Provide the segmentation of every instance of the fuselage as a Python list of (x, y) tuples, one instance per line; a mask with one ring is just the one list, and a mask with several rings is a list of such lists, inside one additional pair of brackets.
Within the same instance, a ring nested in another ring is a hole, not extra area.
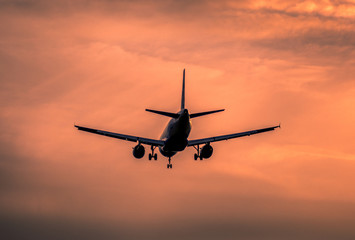
[(165, 143), (163, 147), (159, 147), (160, 153), (166, 157), (171, 157), (180, 151), (183, 151), (186, 147), (189, 141), (187, 140), (191, 130), (191, 124), (190, 117), (189, 113), (187, 109), (183, 109), (178, 113), (180, 117), (176, 118), (172, 118), (169, 122), (161, 135), (160, 140), (163, 140)]

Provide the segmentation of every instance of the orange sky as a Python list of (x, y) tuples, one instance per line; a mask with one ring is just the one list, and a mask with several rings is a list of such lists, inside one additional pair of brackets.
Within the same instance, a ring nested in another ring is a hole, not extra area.
[[(0, 179), (0, 220), (4, 228), (0, 234), (23, 240), (23, 235), (43, 239), (62, 239), (75, 238), (98, 239), (116, 238), (137, 239), (350, 239), (355, 237), (355, 195), (354, 191), (355, 171), (354, 125), (355, 119), (355, 1), (108, 1), (0, 1)], [(193, 120), (192, 138), (207, 137), (282, 124), (282, 128), (270, 133), (213, 144), (214, 156), (202, 162), (193, 160), (194, 149), (187, 149), (173, 158), (174, 170), (166, 170), (166, 159), (159, 155), (157, 162), (149, 162), (146, 158), (138, 160), (132, 156), (132, 143), (76, 131), (72, 123), (128, 134), (158, 138), (168, 119), (164, 117), (145, 112), (145, 107), (173, 112), (179, 109), (182, 71), (186, 67), (186, 106), (193, 112), (225, 108), (225, 112)]]

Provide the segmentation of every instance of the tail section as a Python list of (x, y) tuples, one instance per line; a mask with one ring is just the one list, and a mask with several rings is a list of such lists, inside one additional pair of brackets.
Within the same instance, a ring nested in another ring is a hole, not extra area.
[(181, 105), (181, 110), (185, 109), (185, 68), (183, 71), (183, 81), (182, 90)]
[[(174, 113), (161, 111), (149, 109), (146, 109), (146, 111), (161, 115), (166, 116), (172, 118), (177, 118), (181, 115), (178, 113)], [(182, 87), (181, 104), (181, 110), (183, 110), (185, 109), (185, 68), (183, 71), (183, 80)], [(210, 114), (220, 112), (225, 110), (223, 109), (219, 109), (221, 110), (216, 110), (204, 112), (194, 113), (189, 115), (191, 119), (192, 118), (198, 117)], [(180, 112), (181, 113), (183, 111), (180, 111)]]

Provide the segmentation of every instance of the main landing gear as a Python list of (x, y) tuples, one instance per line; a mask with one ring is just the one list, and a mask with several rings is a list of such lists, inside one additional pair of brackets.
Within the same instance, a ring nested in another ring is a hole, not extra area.
[(151, 147), (152, 153), (149, 154), (148, 158), (150, 161), (153, 157), (155, 161), (156, 159), (157, 161), (157, 154), (155, 153), (154, 155), (154, 152), (155, 148), (157, 147), (152, 145)]
[(196, 161), (198, 159), (203, 160), (203, 158), (200, 154), (200, 148), (198, 144), (196, 148), (196, 146), (193, 146), (197, 151), (198, 152), (194, 154), (194, 160)]
[(167, 164), (167, 168), (170, 168), (171, 170), (172, 166), (171, 161), (171, 157), (169, 157), (168, 161), (170, 162)]

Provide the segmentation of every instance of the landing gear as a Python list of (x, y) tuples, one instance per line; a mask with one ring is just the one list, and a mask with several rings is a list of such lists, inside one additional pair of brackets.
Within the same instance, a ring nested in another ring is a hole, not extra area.
[(198, 144), (196, 148), (196, 146), (193, 146), (197, 151), (198, 152), (194, 154), (194, 160), (196, 161), (198, 159), (203, 160), (203, 158), (200, 154), (200, 148)]
[(171, 159), (171, 157), (170, 156), (168, 160), (169, 162), (167, 165), (168, 170), (170, 168), (172, 168)]
[(150, 161), (153, 157), (155, 161), (156, 159), (157, 161), (157, 154), (155, 153), (154, 155), (154, 152), (155, 148), (157, 147), (152, 145), (151, 148), (152, 152), (153, 153), (149, 154), (148, 158)]

